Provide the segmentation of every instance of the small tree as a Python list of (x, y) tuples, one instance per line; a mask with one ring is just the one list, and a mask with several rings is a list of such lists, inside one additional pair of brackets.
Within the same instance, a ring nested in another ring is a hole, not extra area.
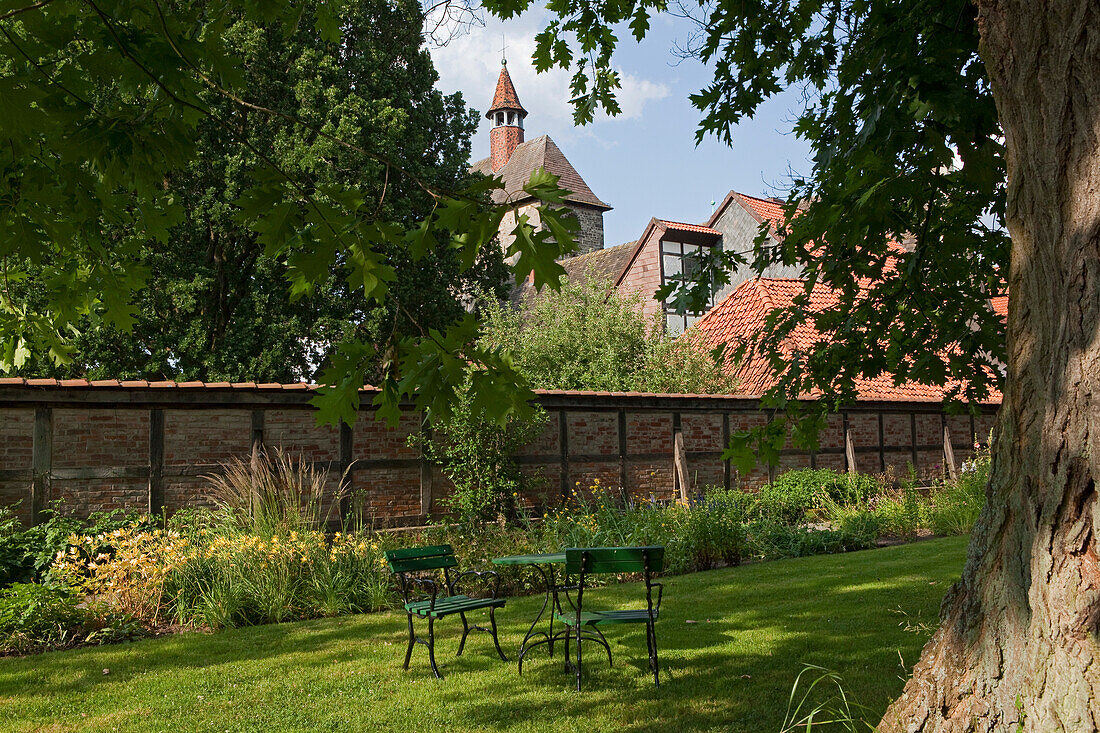
[[(431, 438), (420, 443), (429, 460), (441, 467), (444, 474), (453, 484), (454, 490), (445, 502), (462, 523), (470, 523), (494, 520), (501, 516), (514, 516), (517, 496), (531, 485), (531, 479), (522, 472), (513, 456), (538, 436), (546, 426), (546, 414), (538, 407), (530, 418), (510, 418), (504, 426), (484, 416), (483, 411), (475, 409), (469, 392), (461, 395), (449, 416), (431, 424)], [(411, 439), (419, 443), (419, 435)]]
[(564, 282), (559, 292), (544, 292), (519, 308), (489, 302), (481, 340), (483, 346), (500, 348), (511, 353), (518, 371), (536, 388), (612, 391), (637, 391), (682, 393), (729, 393), (737, 384), (710, 352), (686, 339), (668, 337), (659, 319), (648, 320), (643, 314), (640, 293), (624, 294), (615, 290), (609, 280), (591, 277), (579, 282)]

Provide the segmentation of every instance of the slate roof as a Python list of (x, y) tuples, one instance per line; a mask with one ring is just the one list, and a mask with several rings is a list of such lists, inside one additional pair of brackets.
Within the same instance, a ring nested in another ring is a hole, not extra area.
[[(774, 309), (789, 306), (797, 294), (805, 292), (805, 282), (797, 279), (759, 278), (744, 282), (690, 328), (688, 333), (707, 349), (727, 344), (732, 348), (753, 338), (764, 329), (766, 316)], [(874, 378), (856, 380), (855, 387), (860, 401), (879, 401), (942, 402), (946, 395), (946, 388), (910, 382), (895, 386), (892, 375), (881, 375)], [(741, 364), (732, 366), (739, 380), (738, 392), (755, 395), (763, 393), (775, 384), (767, 356), (750, 350)], [(807, 351), (824, 338), (811, 323), (805, 322), (796, 327), (783, 346), (784, 350)], [(815, 311), (826, 309), (839, 303), (836, 291), (816, 283), (810, 293), (810, 308)], [(986, 400), (987, 404), (999, 404), (1003, 395), (994, 389)]]
[[(504, 180), (504, 189), (493, 191), (494, 203), (517, 202), (530, 198), (522, 189), (529, 179), (532, 172), (541, 167), (560, 178), (559, 185), (571, 192), (564, 200), (607, 210), (612, 208), (596, 196), (554, 142), (546, 134), (517, 146), (506, 164), (495, 173)], [(489, 176), (493, 175), (490, 158), (485, 158), (471, 165), (471, 172), (479, 172)]]
[[(614, 287), (623, 269), (630, 259), (635, 243), (633, 241), (559, 261), (566, 272), (565, 279), (576, 284), (584, 283), (591, 276), (609, 280)], [(509, 299), (515, 306), (530, 305), (537, 298), (544, 296), (549, 290), (537, 291), (530, 277), (511, 291)]]
[(570, 258), (561, 262), (566, 271), (567, 277), (571, 282), (582, 282), (592, 276), (609, 280), (614, 283), (629, 259), (635, 244), (634, 241), (606, 248)]
[(509, 109), (519, 111), (524, 118), (527, 113), (520, 103), (506, 66), (503, 65), (500, 73), (491, 107), (486, 113), (486, 117), (491, 118), (494, 111)]

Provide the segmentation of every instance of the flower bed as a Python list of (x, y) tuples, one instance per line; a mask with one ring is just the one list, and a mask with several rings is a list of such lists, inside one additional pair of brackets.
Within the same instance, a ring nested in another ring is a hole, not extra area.
[[(0, 592), (0, 652), (21, 653), (47, 647), (133, 638), (139, 632), (178, 624), (212, 629), (372, 611), (392, 606), (397, 596), (383, 557), (384, 549), (425, 544), (451, 543), (466, 568), (489, 568), (492, 557), (550, 551), (572, 546), (665, 545), (667, 573), (683, 573), (737, 563), (853, 550), (927, 534), (968, 533), (982, 504), (989, 454), (982, 454), (967, 466), (960, 479), (922, 493), (911, 483), (890, 481), (890, 477), (852, 477), (829, 471), (790, 471), (756, 494), (712, 488), (689, 506), (632, 502), (617, 490), (594, 485), (538, 518), (439, 525), (401, 534), (357, 531), (328, 534), (311, 528), (324, 524), (316, 509), (293, 494), (257, 509), (227, 502), (217, 511), (188, 511), (156, 524), (147, 517), (113, 521), (109, 529), (99, 517), (88, 532), (73, 531), (33, 583)], [(532, 576), (519, 568), (502, 569), (502, 591), (513, 594), (532, 590)], [(15, 532), (0, 519), (10, 534), (0, 538), (11, 546)]]

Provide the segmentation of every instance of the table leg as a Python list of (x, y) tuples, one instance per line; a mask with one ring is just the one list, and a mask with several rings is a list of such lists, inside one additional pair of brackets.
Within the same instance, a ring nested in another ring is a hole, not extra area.
[[(555, 585), (553, 566), (550, 566), (549, 574), (538, 565), (531, 565), (538, 571), (543, 583), (546, 584), (546, 596), (542, 601), (542, 607), (535, 618), (519, 646), (519, 654), (516, 655), (519, 661), (519, 675), (524, 674), (524, 658), (530, 650), (541, 644), (546, 644), (551, 657), (553, 656), (553, 642), (563, 633), (553, 634), (553, 613), (558, 604), (558, 589)], [(548, 607), (550, 611), (550, 622), (549, 631), (536, 631), (543, 614), (547, 612)]]

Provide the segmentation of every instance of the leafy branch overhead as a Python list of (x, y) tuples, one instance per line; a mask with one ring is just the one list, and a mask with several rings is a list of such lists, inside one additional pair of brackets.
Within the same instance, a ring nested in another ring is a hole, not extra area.
[[(239, 38), (225, 31), (243, 20), (284, 38), (310, 26), (338, 54), (351, 3), (231, 0), (207, 3), (53, 0), (41, 3), (0, 2), (0, 91), (5, 101), (0, 136), (7, 143), (0, 197), (0, 367), (11, 371), (44, 354), (61, 364), (69, 360), (77, 331), (103, 323), (124, 331), (135, 317), (133, 297), (150, 275), (142, 249), (150, 241), (169, 247), (172, 230), (188, 213), (167, 183), (196, 157), (201, 130), (213, 128), (257, 162), (230, 204), (236, 224), (251, 232), (267, 257), (283, 262), (292, 298), (309, 298), (336, 272), (364, 304), (386, 304), (409, 317), (374, 339), (351, 332), (328, 357), (322, 380), (328, 385), (317, 398), (321, 421), (354, 420), (360, 389), (370, 375), (380, 386), (380, 414), (393, 420), (402, 399), (445, 415), (469, 367), (475, 364), (471, 399), (497, 420), (525, 410), (530, 394), (504, 354), (476, 346), (478, 322), (467, 314), (445, 325), (424, 323), (394, 293), (395, 261), (416, 263), (442, 252), (455, 252), (461, 272), (471, 269), (511, 207), (489, 205), (489, 191), (503, 186), (495, 177), (452, 188), (421, 179), (413, 165), (386, 149), (374, 150), (357, 138), (257, 102), (248, 84)], [(562, 270), (554, 260), (572, 248), (577, 222), (559, 206), (565, 193), (555, 177), (540, 169), (523, 190), (539, 204), (534, 212), (513, 207), (514, 241), (510, 249), (517, 282), (533, 272), (536, 285), (556, 287)], [(316, 179), (248, 133), (273, 117), (291, 125), (308, 140), (351, 151), (371, 162), (384, 184)], [(431, 202), (429, 214), (412, 219), (391, 215), (386, 196), (402, 178), (423, 191)]]

